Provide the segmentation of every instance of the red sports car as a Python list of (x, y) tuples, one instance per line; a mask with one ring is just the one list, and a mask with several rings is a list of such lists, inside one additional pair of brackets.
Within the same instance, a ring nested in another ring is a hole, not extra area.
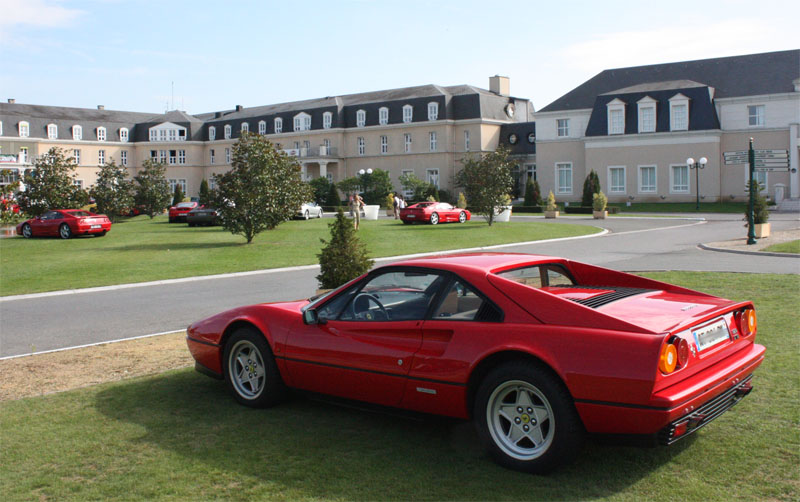
[(435, 225), (441, 222), (456, 222), (463, 223), (471, 219), (471, 214), (468, 210), (454, 207), (448, 203), (440, 202), (420, 202), (400, 210), (400, 219), (406, 224), (411, 224), (415, 222), (428, 222)]
[(199, 371), (225, 380), (237, 401), (251, 407), (276, 405), (290, 388), (415, 411), (473, 420), (483, 442), (496, 460), (509, 468), (543, 473), (576, 457), (584, 434), (632, 435), (669, 445), (708, 424), (752, 391), (752, 374), (764, 359), (765, 348), (755, 343), (756, 315), (752, 302), (736, 302), (641, 277), (559, 258), (520, 254), (483, 253), (431, 257), (402, 261), (378, 268), (316, 299), (239, 307), (190, 325), (186, 339)]
[(182, 222), (186, 222), (186, 217), (189, 212), (193, 209), (199, 206), (199, 202), (181, 202), (176, 205), (169, 208), (168, 211), (169, 223)]
[(58, 236), (65, 240), (74, 236), (85, 235), (94, 235), (100, 237), (104, 236), (111, 228), (112, 223), (106, 215), (99, 215), (83, 210), (67, 209), (65, 210), (51, 210), (38, 217), (27, 220), (17, 225), (16, 233), (26, 238), (42, 236)]

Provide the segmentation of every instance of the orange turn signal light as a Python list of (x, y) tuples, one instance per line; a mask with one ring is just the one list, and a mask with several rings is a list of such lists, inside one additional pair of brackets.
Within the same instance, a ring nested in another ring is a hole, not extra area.
[(678, 351), (675, 345), (671, 343), (667, 343), (662, 348), (659, 360), (659, 369), (666, 374), (673, 372), (677, 366), (678, 360)]
[(747, 308), (744, 312), (742, 316), (742, 329), (745, 333), (745, 337), (755, 333), (757, 329), (757, 320), (755, 310), (751, 308)]

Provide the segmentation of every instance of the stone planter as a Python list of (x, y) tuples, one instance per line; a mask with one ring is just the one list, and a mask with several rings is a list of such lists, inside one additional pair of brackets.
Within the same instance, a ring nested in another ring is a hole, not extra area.
[(599, 211), (594, 210), (593, 213), (593, 218), (596, 219), (604, 219), (608, 216), (608, 212), (607, 210)]
[(395, 216), (394, 215), (394, 212), (393, 207), (388, 207), (386, 210), (386, 216), (391, 217)]
[(545, 214), (545, 218), (550, 219), (554, 218), (558, 218), (559, 214), (559, 211), (547, 211), (546, 209)]
[(364, 205), (364, 220), (377, 220), (378, 218), (380, 206), (378, 205)]
[(762, 224), (754, 224), (755, 237), (760, 239), (769, 237), (771, 228), (771, 223), (764, 223)]
[(512, 210), (511, 206), (506, 206), (505, 208), (494, 216), (494, 222), (509, 222), (511, 216)]

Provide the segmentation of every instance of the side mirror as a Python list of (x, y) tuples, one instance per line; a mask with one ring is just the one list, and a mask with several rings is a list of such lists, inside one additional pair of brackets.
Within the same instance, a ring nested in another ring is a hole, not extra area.
[[(312, 309), (308, 309), (303, 312), (303, 320), (305, 324), (310, 325), (321, 324), (316, 310)], [(321, 323), (324, 324), (324, 322)]]

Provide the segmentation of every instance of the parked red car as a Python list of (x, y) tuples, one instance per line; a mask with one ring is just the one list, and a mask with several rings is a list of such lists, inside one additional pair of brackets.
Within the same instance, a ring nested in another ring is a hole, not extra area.
[(441, 222), (456, 222), (463, 223), (471, 219), (471, 214), (468, 210), (454, 207), (448, 203), (440, 202), (420, 202), (400, 210), (400, 218), (405, 224), (409, 224), (417, 222), (428, 222), (435, 225)]
[(181, 202), (176, 205), (171, 207), (170, 207), (168, 211), (169, 223), (182, 222), (186, 222), (186, 217), (189, 212), (193, 209), (198, 207), (199, 203), (197, 202)]
[(251, 407), (276, 405), (290, 388), (415, 411), (473, 420), (485, 445), (498, 462), (510, 468), (543, 473), (577, 456), (584, 433), (634, 435), (668, 445), (707, 425), (752, 391), (751, 376), (764, 359), (765, 347), (755, 344), (756, 316), (752, 302), (735, 302), (649, 279), (560, 258), (519, 254), (483, 253), (419, 258), (383, 266), (317, 299), (236, 308), (190, 325), (186, 339), (199, 371), (225, 380), (237, 401)]
[(65, 240), (74, 236), (85, 235), (104, 236), (111, 228), (112, 223), (106, 215), (100, 215), (83, 210), (72, 209), (64, 210), (51, 210), (38, 217), (27, 220), (17, 225), (16, 233), (26, 238), (45, 236), (58, 236)]

